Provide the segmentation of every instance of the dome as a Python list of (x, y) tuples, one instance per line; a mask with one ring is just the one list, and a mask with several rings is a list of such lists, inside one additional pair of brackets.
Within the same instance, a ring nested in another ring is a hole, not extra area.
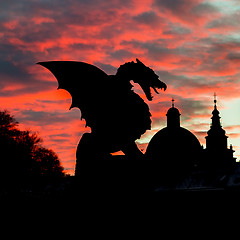
[(147, 159), (156, 163), (159, 168), (164, 171), (174, 171), (172, 172), (178, 171), (181, 169), (184, 171), (193, 168), (196, 163), (202, 149), (200, 143), (194, 134), (193, 134), (188, 130), (182, 127), (174, 128), (165, 127), (156, 133), (150, 141), (146, 151), (146, 155)]
[[(149, 143), (145, 155), (146, 157), (160, 173), (160, 175), (168, 175), (174, 177), (177, 175), (183, 175), (194, 167), (198, 162), (199, 156), (201, 155), (202, 149), (200, 143), (194, 134), (193, 134), (188, 130), (180, 126), (180, 113), (178, 109), (174, 107), (174, 103), (168, 111), (166, 115), (167, 117), (167, 127), (160, 130), (155, 134)], [(174, 99), (171, 101), (174, 102)]]
[(171, 115), (177, 116), (181, 115), (178, 109), (174, 107), (171, 107), (168, 111), (166, 115), (168, 116)]

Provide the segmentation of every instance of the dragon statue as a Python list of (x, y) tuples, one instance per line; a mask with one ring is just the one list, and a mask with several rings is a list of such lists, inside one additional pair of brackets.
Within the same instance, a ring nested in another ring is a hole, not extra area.
[(110, 158), (111, 154), (120, 150), (125, 154), (128, 159), (137, 159), (142, 157), (143, 155), (136, 145), (135, 140), (140, 138), (147, 130), (151, 129), (151, 114), (148, 106), (140, 96), (132, 90), (133, 85), (129, 82), (132, 80), (135, 83), (139, 84), (150, 102), (152, 99), (151, 88), (158, 94), (157, 88), (166, 90), (166, 84), (159, 80), (158, 75), (150, 68), (144, 65), (140, 60), (136, 59), (136, 61), (128, 62), (120, 66), (117, 71), (116, 75), (109, 75), (97, 67), (87, 63), (72, 61), (57, 61), (39, 62), (39, 64), (51, 71), (58, 81), (59, 86), (58, 89), (65, 89), (72, 95), (72, 104), (70, 108), (77, 107), (81, 110), (81, 119), (84, 118), (87, 126), (91, 127), (91, 133), (84, 133), (78, 145), (76, 157), (77, 159), (75, 174), (79, 175), (82, 162), (89, 161), (98, 161)]

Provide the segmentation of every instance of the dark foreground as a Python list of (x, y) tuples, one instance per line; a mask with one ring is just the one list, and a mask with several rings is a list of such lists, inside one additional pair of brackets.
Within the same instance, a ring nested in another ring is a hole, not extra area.
[(218, 221), (226, 223), (235, 219), (239, 215), (240, 191), (238, 187), (217, 188), (175, 189), (167, 189), (155, 191), (147, 186), (139, 187), (126, 182), (118, 182), (110, 183), (98, 182), (87, 184), (75, 177), (66, 177), (57, 179), (50, 178), (35, 179), (15, 182), (9, 182), (1, 186), (0, 198), (1, 206), (1, 218), (12, 228), (13, 220), (24, 229), (33, 226), (37, 229), (34, 236), (49, 229), (56, 235), (56, 231), (60, 236), (66, 231), (66, 225), (72, 233), (77, 232), (80, 236), (84, 233), (89, 235), (96, 234), (95, 236), (110, 234), (113, 239), (120, 234), (129, 234), (130, 229), (134, 234), (139, 234), (150, 225), (152, 230), (147, 232), (147, 237), (152, 232), (162, 235), (159, 231), (164, 231), (165, 227), (173, 229), (167, 234), (174, 233), (177, 228), (186, 231), (190, 227), (205, 229), (206, 226), (210, 227)]
[(84, 181), (83, 179), (72, 176), (56, 178), (49, 178), (45, 177), (39, 178), (24, 179), (19, 180), (15, 179), (2, 179), (1, 183), (0, 196), (0, 200), (9, 200), (40, 201), (68, 201), (66, 200), (74, 201), (83, 200), (97, 202), (115, 200), (130, 201), (136, 198), (140, 201), (140, 199), (148, 200), (154, 203), (164, 201), (173, 201), (187, 198), (193, 200), (199, 200), (202, 196), (203, 201), (214, 202), (217, 198), (219, 203), (220, 201), (227, 198), (233, 202), (240, 202), (240, 186), (201, 187), (189, 188), (180, 188), (178, 189), (169, 187), (161, 188), (151, 185), (153, 184), (133, 181), (111, 181), (107, 180), (88, 182)]

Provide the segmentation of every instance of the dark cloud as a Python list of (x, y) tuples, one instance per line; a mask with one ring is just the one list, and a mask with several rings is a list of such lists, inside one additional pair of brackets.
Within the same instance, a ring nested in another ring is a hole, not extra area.
[(181, 35), (190, 34), (192, 32), (189, 28), (183, 27), (179, 25), (171, 24), (169, 24), (169, 29), (165, 31), (163, 31), (163, 34), (170, 35), (175, 35), (173, 36), (177, 37), (177, 35)]
[(7, 83), (9, 82), (3, 82), (5, 83), (0, 82), (0, 86), (5, 90), (4, 91), (0, 91), (0, 96), (3, 97), (11, 97), (18, 96), (20, 97), (27, 94), (34, 94), (51, 89), (56, 88), (55, 84), (50, 82), (35, 81), (34, 80), (32, 84), (26, 85), (18, 89), (8, 90), (4, 89), (5, 88), (11, 87), (11, 85)]
[(196, 16), (210, 14), (219, 12), (219, 9), (215, 6), (208, 2), (204, 2), (200, 0), (155, 0), (154, 5), (158, 7), (161, 11), (163, 11), (167, 10), (175, 14), (183, 17), (184, 14), (193, 14)]
[(31, 64), (35, 63), (34, 59), (35, 59), (34, 53), (28, 50), (23, 51), (16, 46), (16, 45), (11, 43), (6, 40), (2, 39), (0, 46), (0, 55), (1, 61), (11, 62), (11, 64), (15, 63), (15, 66), (19, 66), (25, 64), (25, 63), (30, 64)]
[[(185, 22), (186, 22), (190, 23), (195, 21), (194, 16), (193, 12), (192, 14), (192, 9), (200, 2), (202, 1), (198, 0), (155, 0), (153, 6), (155, 6), (159, 11), (168, 15), (169, 14), (170, 14), (176, 18), (177, 18)], [(169, 20), (171, 21), (171, 17)]]
[(194, 1), (192, 0), (161, 0), (155, 0), (155, 2), (154, 4), (160, 8), (165, 9), (167, 9), (173, 12), (177, 13), (181, 10), (182, 12), (185, 8), (186, 10), (190, 4), (190, 7)]
[(190, 98), (183, 97), (177, 96), (177, 104), (181, 109), (181, 113), (182, 121), (185, 121), (193, 118), (197, 118), (198, 116), (198, 114), (206, 114), (208, 113), (208, 109), (207, 108), (209, 105), (208, 101), (207, 103), (205, 102)]
[(123, 45), (130, 46), (134, 49), (135, 47), (138, 48), (145, 50), (146, 50), (149, 58), (154, 59), (154, 60), (163, 58), (170, 54), (174, 53), (174, 49), (171, 49), (167, 48), (165, 42), (166, 42), (163, 38), (162, 40), (151, 42), (152, 41), (144, 42), (135, 40), (129, 41), (123, 41), (121, 44)]
[(157, 71), (158, 74), (163, 81), (170, 85), (174, 86), (175, 88), (187, 86), (189, 87), (198, 88), (206, 87), (210, 83), (206, 83), (206, 79), (204, 77), (196, 76), (192, 76), (190, 77), (186, 75), (180, 74), (174, 74), (167, 71)]
[[(44, 39), (45, 37), (52, 38), (61, 36), (63, 32), (71, 26), (81, 26), (85, 27), (90, 26), (99, 26), (105, 23), (110, 23), (120, 18), (122, 8), (128, 8), (132, 6), (132, 1), (121, 0), (105, 1), (93, 0), (89, 1), (81, 0), (77, 1), (67, 0), (59, 1), (55, 0), (49, 1), (28, 1), (24, 0), (19, 2), (13, 1), (8, 1), (4, 4), (1, 3), (1, 17), (2, 23), (10, 21), (13, 19), (18, 21), (18, 30), (21, 30), (21, 39), (27, 42), (32, 42), (39, 39)], [(18, 34), (18, 33), (15, 29), (15, 33)]]
[[(38, 42), (39, 40), (43, 42), (47, 40), (56, 39), (60, 38), (62, 33), (60, 26), (57, 23), (53, 22), (42, 23), (41, 26), (35, 27), (28, 23), (28, 25), (25, 24), (25, 22), (23, 22), (21, 23), (22, 27), (21, 27), (24, 34), (21, 35), (20, 38), (24, 43), (31, 43)], [(61, 26), (64, 27), (64, 25)]]
[[(108, 41), (108, 46), (105, 46), (108, 50), (109, 46), (111, 46), (113, 50), (114, 46), (114, 43), (109, 40), (116, 38), (116, 36), (117, 36), (121, 35), (124, 31), (120, 25), (121, 25), (121, 23), (117, 23), (114, 21), (110, 21), (109, 24), (104, 25), (100, 30), (99, 33), (96, 33), (95, 36), (98, 39), (107, 39)], [(124, 26), (125, 30), (129, 27), (125, 26)]]
[(129, 41), (124, 41), (123, 40), (122, 45), (130, 46), (134, 49), (135, 47), (138, 48), (145, 50), (145, 54), (148, 58), (153, 60), (156, 61), (173, 62), (177, 62), (183, 57), (190, 56), (192, 53), (192, 49), (188, 48), (184, 46), (171, 47), (167, 47), (169, 43), (169, 39), (158, 39), (155, 41), (150, 41), (144, 42), (135, 40)]
[(113, 66), (109, 64), (105, 64), (100, 62), (94, 62), (94, 66), (95, 65), (97, 66), (108, 74), (111, 75), (112, 73), (112, 75), (116, 74), (117, 70), (118, 69)]
[(111, 58), (116, 59), (130, 59), (134, 58), (135, 54), (134, 54), (131, 52), (127, 50), (121, 49), (123, 50), (118, 50), (114, 52), (110, 53)]
[[(42, 79), (37, 79), (35, 75), (29, 73), (25, 68), (30, 65), (23, 62), (25, 58), (24, 56), (18, 55), (18, 50), (12, 61), (0, 60), (0, 84), (2, 91), (0, 91), (0, 96), (20, 96), (26, 94), (31, 94), (40, 92), (46, 90), (52, 89), (57, 87), (57, 84), (55, 82), (45, 81), (40, 80)], [(35, 66), (35, 61), (31, 62), (31, 66)], [(10, 56), (14, 54), (14, 52), (9, 52)], [(14, 88), (15, 84), (19, 87)], [(20, 62), (16, 61), (20, 58)], [(14, 61), (17, 64), (13, 64)]]
[(212, 55), (212, 58), (218, 57), (220, 55), (225, 52), (228, 52), (236, 50), (240, 50), (240, 39), (230, 35), (222, 36), (224, 35), (213, 35), (215, 36), (204, 38), (199, 38), (196, 42), (195, 48), (197, 48), (199, 53), (202, 52), (202, 53), (207, 52), (207, 53)]
[(215, 6), (213, 5), (209, 2), (203, 2), (193, 7), (192, 10), (193, 13), (199, 15), (205, 15), (219, 13), (220, 10)]
[(237, 61), (240, 62), (240, 52), (231, 52), (233, 53), (228, 53), (226, 57), (228, 59), (233, 61)]
[(65, 143), (69, 143), (70, 140), (72, 136), (73, 135), (64, 133), (62, 134), (53, 134), (49, 135), (49, 139), (52, 141), (56, 142), (57, 143), (63, 144)]
[(152, 25), (159, 24), (161, 19), (161, 18), (157, 16), (157, 14), (153, 11), (147, 11), (149, 12), (144, 12), (138, 15), (133, 17), (133, 21), (134, 20), (139, 23), (142, 24), (148, 25)]
[(71, 119), (75, 119), (80, 117), (79, 112), (77, 111), (70, 111), (63, 113), (51, 111), (52, 112), (41, 111), (27, 110), (23, 110), (22, 109), (21, 114), (18, 118), (19, 121), (22, 122), (29, 122), (27, 121), (33, 122), (37, 122), (39, 126), (47, 126), (53, 124), (53, 125), (56, 124), (62, 123), (63, 125)]
[(200, 23), (208, 22), (208, 19), (213, 19), (217, 17), (215, 16), (220, 16), (220, 10), (214, 5), (209, 2), (204, 1), (200, 0), (166, 0), (168, 1), (162, 0), (156, 0), (154, 1), (154, 5), (160, 12), (160, 13), (164, 14), (169, 17), (169, 21), (175, 20), (172, 22), (176, 22), (176, 19), (178, 19), (178, 22), (192, 26), (197, 27), (197, 25), (202, 24)]
[[(34, 75), (30, 74), (25, 70), (21, 64), (18, 66), (9, 61), (0, 60), (0, 83), (1, 89), (4, 91), (0, 91), (0, 96), (5, 96), (3, 97), (10, 96), (20, 96), (26, 94), (31, 94), (54, 88), (56, 88), (57, 83), (51, 82), (43, 81), (39, 79), (36, 79)], [(15, 88), (14, 87), (15, 85), (19, 86)], [(34, 64), (36, 63), (31, 63)]]
[(225, 15), (213, 20), (212, 21), (207, 23), (206, 28), (213, 29), (225, 29), (226, 31), (230, 30), (239, 26), (239, 13), (235, 13), (233, 14)]
[(38, 60), (38, 56), (35, 55), (35, 53), (29, 50), (23, 50), (14, 44), (7, 42), (7, 39), (3, 39), (2, 44), (0, 44), (0, 84), (1, 88), (0, 95), (5, 97), (19, 96), (26, 94), (31, 94), (55, 88), (57, 87), (57, 83), (49, 81), (44, 81), (38, 77), (34, 74), (29, 72), (28, 68), (33, 68)]
[(6, 78), (13, 80), (11, 81), (16, 81), (16, 78), (21, 79), (21, 81), (29, 81), (29, 75), (23, 70), (12, 63), (13, 62), (8, 61), (0, 60), (0, 73), (1, 79)]
[[(58, 54), (61, 54), (72, 53), (72, 56), (71, 60), (75, 60), (74, 59), (72, 59), (76, 55), (77, 58), (75, 58), (76, 61), (82, 61), (84, 56), (84, 55), (89, 53), (89, 51), (97, 51), (98, 49), (98, 47), (97, 46), (93, 44), (77, 43), (72, 43), (74, 44), (69, 44), (63, 48), (64, 47), (56, 46), (55, 46), (47, 48), (47, 52), (49, 56), (58, 56)], [(76, 54), (73, 54), (77, 52), (81, 52), (83, 56), (79, 56)], [(46, 60), (46, 56), (44, 55), (40, 57), (44, 59), (42, 60), (45, 61)], [(37, 61), (42, 61), (38, 59)], [(51, 60), (53, 59), (48, 59)], [(58, 59), (61, 60), (63, 59)]]

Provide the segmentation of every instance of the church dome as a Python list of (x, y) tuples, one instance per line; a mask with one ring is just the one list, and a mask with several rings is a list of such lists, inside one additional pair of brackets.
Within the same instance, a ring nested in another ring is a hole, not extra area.
[(150, 160), (159, 161), (167, 161), (171, 159), (171, 161), (177, 161), (181, 164), (184, 164), (184, 161), (191, 160), (189, 161), (194, 161), (197, 152), (200, 151), (201, 147), (200, 143), (194, 134), (193, 134), (188, 130), (182, 127), (171, 129), (173, 128), (165, 127), (156, 133), (150, 141), (146, 151), (146, 155)]
[(150, 141), (145, 154), (147, 159), (154, 163), (154, 164), (158, 169), (166, 174), (167, 173), (171, 172), (175, 174), (179, 172), (183, 173), (193, 168), (197, 161), (201, 152), (202, 148), (199, 141), (194, 134), (193, 134), (188, 130), (180, 126), (180, 114), (178, 109), (173, 106), (167, 111), (167, 126), (156, 133)]

